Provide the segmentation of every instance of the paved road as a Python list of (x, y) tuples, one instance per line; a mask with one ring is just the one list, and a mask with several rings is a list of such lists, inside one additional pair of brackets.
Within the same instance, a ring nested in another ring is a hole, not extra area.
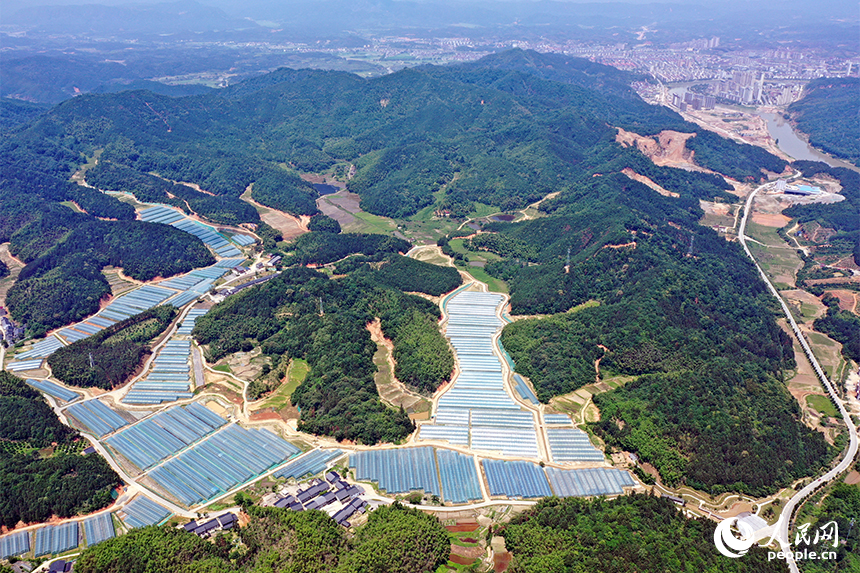
[(793, 513), (800, 503), (819, 487), (835, 478), (850, 467), (858, 451), (858, 437), (857, 430), (848, 412), (815, 357), (785, 302), (756, 261), (746, 243), (747, 239), (744, 233), (756, 194), (770, 184), (765, 184), (755, 189), (748, 198), (738, 233), (739, 240), (745, 251), (755, 265), (772, 294), (776, 297), (794, 333), (822, 384), (838, 408), (849, 433), (849, 444), (841, 461), (832, 469), (822, 476), (817, 478), (793, 496), (786, 504), (781, 514), (787, 518), (779, 520), (777, 525), (776, 538), (782, 550), (788, 553), (787, 562), (792, 573), (799, 573), (798, 567), (791, 552), (789, 533)]

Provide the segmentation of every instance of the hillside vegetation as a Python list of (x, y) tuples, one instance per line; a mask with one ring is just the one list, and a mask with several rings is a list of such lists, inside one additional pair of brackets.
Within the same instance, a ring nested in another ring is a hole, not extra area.
[(211, 543), (183, 530), (167, 527), (149, 527), (138, 529), (85, 550), (75, 564), (75, 571), (82, 573), (267, 573), (287, 570), (292, 573), (431, 573), (447, 561), (450, 551), (450, 541), (446, 530), (435, 517), (396, 503), (381, 507), (370, 514), (367, 524), (359, 528), (355, 536), (348, 538), (341, 527), (322, 511), (314, 510), (297, 512), (276, 508), (247, 507), (252, 521), (237, 534), (244, 547), (230, 551), (227, 537), (218, 537)]
[(101, 509), (112, 502), (111, 491), (122, 482), (103, 458), (96, 454), (80, 456), (78, 444), (88, 445), (77, 432), (62, 423), (40, 394), (19, 378), (4, 371), (0, 373), (0, 481), (0, 526), (13, 527), (19, 522), (42, 522), (53, 516), (68, 517)]
[[(74, 162), (74, 152), (56, 150), (56, 155), (40, 157), (7, 141), (0, 157), (0, 242), (9, 242), (9, 253), (27, 263), (6, 298), (12, 317), (27, 324), (29, 335), (42, 335), (48, 330), (77, 321), (98, 311), (100, 300), (110, 294), (110, 288), (101, 271), (107, 265), (122, 267), (126, 275), (138, 280), (149, 280), (157, 276), (167, 277), (213, 263), (214, 259), (200, 239), (170, 226), (133, 220), (136, 214), (131, 206), (101, 192), (70, 183), (53, 172), (67, 175)], [(79, 214), (62, 203), (71, 200), (87, 212)], [(26, 168), (19, 164), (31, 161)]]
[(706, 518), (690, 519), (683, 516), (671, 501), (664, 498), (636, 494), (609, 500), (585, 500), (574, 498), (546, 498), (524, 513), (516, 516), (500, 532), (508, 549), (515, 556), (510, 573), (611, 573), (631, 571), (639, 573), (656, 573), (688, 571), (707, 573), (783, 573), (787, 568), (782, 561), (768, 560), (766, 549), (754, 546), (742, 559), (730, 559), (719, 554), (713, 543), (715, 524)]
[(808, 135), (810, 144), (835, 156), (846, 159), (856, 165), (860, 165), (860, 141), (857, 136), (857, 119), (860, 112), (860, 101), (857, 96), (860, 89), (860, 78), (821, 78), (810, 81), (805, 88), (803, 96), (800, 100), (791, 104), (788, 109), (799, 130)]
[[(711, 230), (697, 225), (702, 212), (693, 197), (666, 197), (617, 173), (584, 179), (576, 190), (564, 191), (545, 206), (550, 216), (521, 223), (494, 223), (487, 228), (511, 240), (494, 242), (499, 245), (521, 245), (516, 249), (496, 247), (503, 260), (487, 265), (486, 271), (509, 282), (513, 314), (554, 314), (546, 319), (517, 321), (504, 328), (502, 341), (522, 373), (530, 377), (542, 402), (595, 381), (595, 360), (600, 359), (601, 373), (641, 376), (638, 380), (594, 398), (602, 417), (593, 429), (613, 448), (633, 451), (657, 468), (666, 484), (685, 483), (710, 492), (741, 491), (762, 495), (821, 468), (832, 454), (822, 437), (801, 424), (799, 406), (786, 389), (782, 377), (795, 364), (790, 339), (775, 323), (776, 306), (754, 268), (736, 244), (728, 243)], [(522, 258), (528, 247), (537, 252), (530, 264)], [(588, 301), (598, 301), (598, 305), (566, 312)], [(571, 269), (563, 270), (570, 249)], [(596, 164), (595, 174), (607, 170)]]
[(167, 305), (153, 308), (128, 318), (100, 331), (96, 334), (60, 348), (47, 359), (55, 378), (69, 385), (80, 387), (96, 387), (109, 390), (121, 385), (133, 374), (149, 354), (147, 343), (165, 331), (177, 314), (177, 310), (173, 306)]
[[(841, 572), (851, 572), (860, 570), (860, 530), (856, 526), (860, 517), (860, 486), (837, 482), (827, 494), (821, 503), (813, 506), (811, 500), (807, 502), (804, 511), (808, 510), (813, 523), (810, 532), (835, 520), (839, 536), (839, 541), (835, 549), (830, 541), (822, 541), (813, 549), (837, 552), (835, 561), (811, 561), (804, 567), (804, 571), (810, 573)], [(810, 542), (816, 539), (811, 537)]]
[(379, 316), (385, 336), (393, 340), (395, 357), (402, 359), (398, 372), (403, 381), (423, 390), (434, 390), (450, 377), (453, 367), (452, 353), (436, 327), (440, 314), (437, 306), (422, 298), (406, 294), (376, 282), (372, 273), (354, 273), (338, 279), (330, 279), (324, 274), (302, 267), (287, 270), (261, 286), (230, 297), (197, 321), (193, 335), (207, 347), (207, 359), (216, 360), (232, 352), (249, 350), (257, 345), (278, 364), (295, 357), (307, 360), (311, 368), (306, 379), (292, 394), (291, 401), (301, 409), (300, 430), (368, 443), (400, 441), (415, 429), (405, 412), (387, 408), (380, 400), (374, 383), (376, 346), (365, 326)]
[[(606, 417), (593, 428), (614, 448), (631, 449), (656, 466), (668, 484), (689, 483), (714, 492), (726, 489), (763, 493), (824, 466), (832, 453), (820, 435), (801, 424), (799, 408), (782, 381), (794, 364), (790, 340), (776, 325), (774, 302), (742, 250), (700, 225), (700, 200), (728, 201), (729, 178), (755, 183), (788, 164), (759, 148), (730, 141), (692, 125), (666, 107), (647, 105), (629, 86), (636, 76), (580, 59), (513, 49), (464, 65), (421, 67), (367, 80), (346, 73), (281, 69), (218, 91), (178, 99), (141, 91), (76, 97), (37, 117), (1, 145), (6, 165), (60, 179), (97, 151), (129, 181), (152, 180), (134, 173), (193, 183), (218, 197), (237, 198), (249, 188), (257, 200), (297, 214), (315, 215), (314, 193), (295, 173), (356, 166), (347, 188), (360, 194), (362, 209), (378, 215), (406, 218), (429, 206), (450, 206), (462, 215), (480, 203), (511, 212), (557, 192), (540, 206), (546, 216), (519, 223), (494, 223), (465, 245), (500, 256), (484, 270), (509, 286), (513, 313), (555, 315), (543, 321), (520, 320), (504, 329), (503, 342), (544, 401), (594, 380), (596, 359), (603, 373), (638, 376), (638, 381), (595, 398)], [(400, 440), (413, 429), (405, 414), (386, 409), (376, 396), (368, 323), (378, 316), (386, 336), (394, 341), (398, 376), (418, 390), (433, 391), (449, 374), (450, 352), (436, 329), (437, 308), (424, 299), (402, 295), (403, 288), (437, 294), (455, 283), (449, 270), (424, 278), (429, 268), (396, 258), (411, 246), (404, 240), (379, 235), (337, 234), (333, 224), (284, 244), (282, 266), (336, 264), (337, 279), (293, 268), (268, 283), (229, 298), (198, 322), (197, 332), (213, 359), (258, 345), (274, 360), (307, 358), (312, 371), (293, 395), (305, 430), (368, 443)], [(17, 284), (43, 273), (47, 283), (62, 276), (74, 294), (58, 312), (34, 322), (54, 325), (93, 307), (106, 288), (94, 275), (102, 260), (124, 260), (140, 272), (190, 267), (204, 262), (192, 250), (145, 253), (145, 262), (126, 256), (125, 245), (94, 241), (81, 260), (51, 258), (49, 251), (75, 231), (43, 224), (13, 246), (35, 263)], [(656, 166), (636, 149), (616, 143), (618, 127), (647, 137), (668, 129), (693, 134), (686, 142), (698, 164), (719, 174)], [(33, 225), (26, 210), (37, 201), (24, 195), (7, 226)], [(667, 198), (621, 173), (628, 167), (678, 196)], [(851, 211), (844, 206), (803, 216), (839, 218), (849, 235)], [(769, 460), (772, 472), (754, 468), (751, 459)], [(98, 222), (113, 230), (136, 221)], [(588, 300), (599, 305), (567, 313)], [(37, 205), (38, 213), (56, 211)]]

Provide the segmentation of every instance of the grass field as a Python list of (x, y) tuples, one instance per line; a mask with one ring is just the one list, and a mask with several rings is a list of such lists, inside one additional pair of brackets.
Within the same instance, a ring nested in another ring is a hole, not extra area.
[(69, 208), (78, 213), (83, 213), (84, 211), (77, 206), (74, 202), (70, 201), (64, 201), (60, 203), (60, 204), (65, 206)]
[(287, 375), (287, 380), (279, 386), (263, 404), (262, 408), (267, 408), (271, 407), (277, 410), (281, 409), (290, 405), (290, 396), (306, 377), (309, 370), (309, 365), (305, 360), (299, 359), (293, 359), (290, 364)]
[(226, 373), (232, 373), (232, 371), (229, 365), (227, 364), (220, 364), (222, 365), (217, 365), (212, 367), (213, 370)]
[(444, 187), (433, 193), (434, 202), (420, 210), (415, 214), (408, 218), (412, 221), (419, 222), (428, 222), (432, 220), (434, 216), (434, 212), (439, 204), (445, 199), (446, 192)]
[(397, 229), (397, 223), (392, 219), (371, 214), (363, 211), (353, 213), (355, 220), (343, 229), (346, 232), (369, 233), (392, 235)]
[(414, 258), (421, 261), (439, 266), (450, 266), (450, 259), (436, 249), (424, 249), (417, 252)]
[[(459, 269), (466, 271), (479, 281), (487, 283), (491, 292), (505, 293), (509, 292), (507, 284), (504, 281), (491, 276), (482, 267), (476, 266), (472, 266), (465, 262), (455, 260), (455, 263)], [(450, 247), (456, 252), (462, 254), (468, 258), (470, 262), (482, 262), (486, 263), (500, 260), (502, 258), (495, 254), (483, 251), (472, 251), (466, 248), (464, 243), (464, 239), (454, 239), (449, 242)]]
[(483, 268), (477, 267), (472, 267), (464, 265), (458, 265), (459, 268), (469, 273), (477, 280), (487, 284), (490, 292), (503, 293), (508, 293), (509, 291), (508, 287), (505, 281), (496, 278), (489, 275)]
[(807, 405), (813, 408), (818, 412), (823, 415), (834, 417), (838, 415), (836, 408), (832, 403), (828, 397), (819, 395), (808, 395), (806, 398)]
[(787, 244), (777, 233), (777, 229), (749, 222), (746, 228), (746, 235), (752, 239), (748, 244), (757, 261), (774, 283), (777, 289), (781, 290), (794, 288), (796, 273), (802, 267), (802, 262), (795, 249)]
[(474, 205), (474, 209), (469, 215), (470, 218), (479, 218), (484, 217), (501, 212), (500, 208), (496, 206), (475, 202)]
[(809, 343), (815, 356), (828, 377), (832, 379), (842, 361), (841, 352), (841, 345), (823, 334), (816, 332), (807, 332), (806, 336)]

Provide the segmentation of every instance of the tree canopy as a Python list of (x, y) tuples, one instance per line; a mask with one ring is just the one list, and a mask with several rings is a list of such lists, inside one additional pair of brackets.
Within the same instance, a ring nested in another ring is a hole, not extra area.
[(76, 431), (61, 423), (52, 409), (38, 392), (10, 373), (2, 371), (0, 375), (0, 481), (0, 525), (13, 528), (19, 521), (30, 522), (47, 521), (51, 516), (68, 517), (100, 509), (112, 503), (111, 490), (122, 483), (120, 478), (99, 454), (83, 456), (78, 453), (79, 445), (87, 444)]

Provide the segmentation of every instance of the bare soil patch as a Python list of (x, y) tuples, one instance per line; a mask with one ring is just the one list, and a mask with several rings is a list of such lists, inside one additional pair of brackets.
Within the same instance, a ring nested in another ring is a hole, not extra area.
[(284, 240), (288, 241), (308, 232), (307, 221), (281, 211), (269, 209), (269, 211), (260, 214), (261, 221), (274, 228), (280, 232)]
[(857, 470), (853, 470), (848, 474), (844, 480), (845, 484), (852, 485), (860, 484), (860, 474)]
[(694, 152), (686, 148), (686, 142), (690, 137), (694, 137), (695, 133), (683, 133), (669, 130), (665, 130), (656, 136), (645, 137), (619, 128), (616, 141), (626, 147), (634, 145), (657, 165), (662, 166), (669, 166), (698, 171), (708, 171), (694, 163)]
[(826, 312), (826, 308), (819, 298), (812, 294), (804, 290), (798, 289), (781, 291), (781, 293), (790, 303), (794, 303), (802, 308), (803, 303), (807, 305), (807, 309), (811, 307), (815, 307), (814, 316), (809, 317), (805, 313), (801, 322), (810, 322), (816, 318), (823, 316)]
[(462, 556), (455, 552), (462, 548), (453, 544), (452, 543), (452, 548), (449, 560), (454, 563), (461, 565), (470, 565), (474, 563), (475, 559)]
[(361, 212), (359, 195), (348, 191), (344, 188), (339, 192), (321, 197), (317, 201), (318, 208), (326, 215), (338, 221), (342, 228), (350, 225), (355, 222), (356, 218), (353, 214)]
[(445, 526), (446, 530), (452, 533), (472, 532), (479, 528), (479, 524), (476, 522), (461, 522), (454, 525)]
[(671, 197), (679, 197), (679, 194), (665, 189), (646, 176), (640, 175), (630, 168), (626, 168), (621, 171), (629, 178), (644, 184), (664, 196)]
[(481, 547), (476, 546), (472, 547), (466, 547), (459, 545), (452, 544), (452, 556), (455, 555), (470, 559), (470, 562), (477, 558), (478, 558), (485, 554)]
[(860, 266), (858, 266), (854, 260), (853, 255), (849, 255), (840, 260), (836, 262), (833, 266), (843, 269), (860, 270)]
[(783, 227), (788, 224), (791, 220), (789, 217), (781, 214), (768, 214), (753, 211), (752, 216), (752, 221), (763, 226), (779, 228)]
[(727, 516), (735, 516), (741, 513), (746, 512), (753, 512), (752, 503), (745, 501), (743, 502), (737, 502), (733, 503), (729, 509), (724, 512)]
[(827, 284), (852, 283), (860, 283), (860, 276), (856, 275), (855, 276), (845, 277), (837, 277), (821, 279), (809, 279), (805, 282), (810, 285)]
[(258, 347), (249, 352), (237, 352), (227, 356), (222, 363), (229, 365), (230, 369), (234, 376), (244, 380), (252, 380), (258, 377), (261, 373), (264, 364), (270, 363), (270, 359), (262, 355), (262, 352)]
[(394, 376), (396, 363), (393, 358), (393, 342), (384, 336), (379, 319), (368, 324), (367, 328), (371, 335), (371, 339), (377, 344), (378, 350), (374, 357), (374, 362), (377, 367), (377, 372), (374, 377), (379, 395), (386, 402), (395, 407), (402, 406), (412, 419), (428, 419), (430, 407), (429, 401), (410, 390)]
[(345, 183), (323, 174), (301, 174), (300, 176), (303, 180), (313, 184), (324, 184), (343, 189), (347, 188)]
[(507, 570), (512, 559), (512, 553), (508, 552), (495, 552), (494, 555), (494, 573), (503, 573)]
[(857, 302), (857, 295), (853, 291), (845, 290), (830, 290), (825, 293), (838, 299), (840, 309), (856, 313), (858, 313)]
[(219, 394), (232, 403), (240, 406), (243, 402), (242, 396), (236, 392), (224, 385), (218, 384), (212, 384), (206, 386), (206, 391)]
[(9, 268), (10, 274), (0, 281), (0, 306), (5, 306), (5, 298), (9, 290), (14, 284), (24, 264), (9, 253), (9, 243), (3, 243), (0, 247), (0, 258)]
[(254, 411), (250, 414), (249, 419), (250, 422), (273, 421), (281, 421), (282, 419), (280, 415), (272, 409), (267, 410)]
[(252, 205), (257, 209), (263, 222), (279, 231), (283, 237), (284, 240), (288, 241), (310, 231), (307, 226), (310, 218), (305, 216), (299, 217), (263, 205), (251, 199), (250, 187), (240, 198)]

